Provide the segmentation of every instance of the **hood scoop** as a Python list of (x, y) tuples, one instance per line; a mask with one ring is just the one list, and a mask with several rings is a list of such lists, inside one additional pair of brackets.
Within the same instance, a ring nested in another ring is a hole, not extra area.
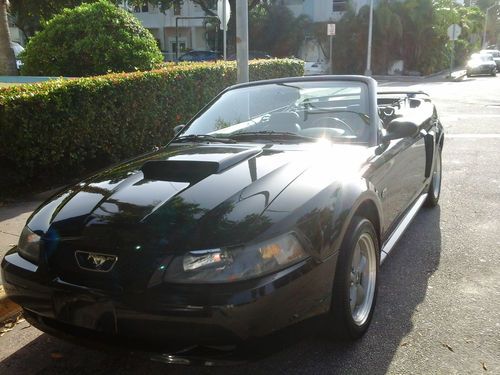
[(219, 173), (245, 160), (257, 155), (263, 151), (259, 148), (253, 149), (244, 149), (243, 151), (232, 154), (218, 161), (194, 160), (154, 160), (148, 161), (142, 166), (141, 170), (144, 175), (144, 179), (149, 180), (180, 182), (188, 182), (192, 185), (213, 174)]

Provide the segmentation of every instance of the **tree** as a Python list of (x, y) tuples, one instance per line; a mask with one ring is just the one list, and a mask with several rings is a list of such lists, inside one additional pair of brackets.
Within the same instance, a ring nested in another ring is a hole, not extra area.
[(11, 47), (11, 41), (9, 28), (7, 14), (8, 0), (0, 0), (0, 75), (18, 75), (17, 70), (15, 57), (14, 52)]
[(36, 31), (39, 31), (42, 23), (51, 19), (54, 15), (59, 13), (66, 8), (73, 8), (80, 5), (85, 2), (94, 2), (97, 0), (46, 0), (42, 1), (36, 0), (11, 0), (11, 15), (12, 15), (16, 26), (23, 32), (26, 37), (30, 37), (34, 35)]
[[(385, 73), (391, 62), (397, 59), (404, 60), (406, 71), (416, 71), (426, 74), (448, 67), (451, 50), (451, 44), (447, 35), (447, 29), (451, 24), (456, 23), (462, 27), (462, 33), (459, 40), (455, 44), (455, 55), (458, 63), (463, 63), (465, 58), (472, 52), (479, 47), (478, 42), (484, 20), (484, 16), (478, 8), (458, 6), (453, 0), (409, 0), (399, 1), (381, 0), (374, 14), (374, 26), (372, 64), (374, 72)], [(366, 58), (366, 52), (369, 8), (366, 6), (361, 8), (357, 14), (349, 7), (337, 26), (337, 35), (334, 40), (334, 67), (336, 72), (343, 73), (361, 73), (364, 69), (364, 62)], [(316, 37), (321, 43), (325, 52), (327, 52), (327, 40), (324, 31), (327, 25), (321, 24)]]
[(391, 8), (390, 4), (387, 0), (383, 0), (377, 8), (375, 14), (375, 20), (374, 24), (375, 29), (373, 63), (373, 69), (382, 73), (386, 73), (390, 63), (394, 60), (400, 57), (400, 48), (403, 32), (403, 26), (400, 17)]
[(310, 21), (308, 17), (304, 15), (296, 17), (293, 14), (286, 6), (278, 4), (259, 4), (250, 11), (249, 16), (249, 48), (252, 50), (265, 51), (276, 57), (285, 57), (298, 54), (298, 50), (305, 37), (305, 30)]
[(154, 38), (140, 23), (135, 17), (124, 10), (117, 7), (105, 0), (101, 0), (95, 3), (87, 4), (71, 9), (65, 9), (61, 14), (57, 15), (45, 24), (44, 28), (33, 37), (28, 44), (23, 57), (24, 66), (22, 72), (29, 75), (72, 76), (84, 76), (104, 74), (110, 71), (116, 72), (140, 70), (149, 70), (162, 61), (163, 58)]

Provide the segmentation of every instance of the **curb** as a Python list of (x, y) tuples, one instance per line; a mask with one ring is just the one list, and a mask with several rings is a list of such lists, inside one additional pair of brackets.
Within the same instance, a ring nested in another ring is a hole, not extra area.
[(459, 81), (467, 75), (467, 74), (465, 71), (463, 72), (458, 75), (454, 77), (452, 75), (451, 79), (454, 81)]
[(5, 321), (13, 317), (18, 314), (22, 311), (21, 307), (13, 302), (8, 298), (2, 285), (0, 285), (0, 324)]

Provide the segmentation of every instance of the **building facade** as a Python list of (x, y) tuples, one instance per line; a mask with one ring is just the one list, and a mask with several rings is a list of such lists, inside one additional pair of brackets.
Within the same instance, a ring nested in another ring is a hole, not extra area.
[[(208, 50), (212, 49), (209, 42), (209, 29), (213, 26), (213, 21), (209, 19), (201, 7), (190, 1), (184, 1), (182, 5), (178, 7), (173, 7), (162, 13), (158, 7), (146, 2), (140, 7), (129, 7), (128, 10), (132, 12), (153, 35), (157, 41), (159, 46), (167, 60), (172, 60), (176, 57), (177, 39), (179, 44), (179, 55), (189, 50)], [(178, 38), (176, 34), (176, 19), (179, 18), (177, 32)], [(193, 19), (186, 19), (186, 17), (193, 17)]]

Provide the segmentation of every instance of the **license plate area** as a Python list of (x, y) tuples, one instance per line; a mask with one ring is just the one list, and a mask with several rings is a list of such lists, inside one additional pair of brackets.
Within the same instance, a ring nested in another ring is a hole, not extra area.
[(90, 295), (77, 295), (61, 293), (56, 293), (53, 297), (54, 314), (57, 320), (65, 323), (99, 332), (114, 334), (117, 332), (116, 316), (114, 306), (110, 301)]

